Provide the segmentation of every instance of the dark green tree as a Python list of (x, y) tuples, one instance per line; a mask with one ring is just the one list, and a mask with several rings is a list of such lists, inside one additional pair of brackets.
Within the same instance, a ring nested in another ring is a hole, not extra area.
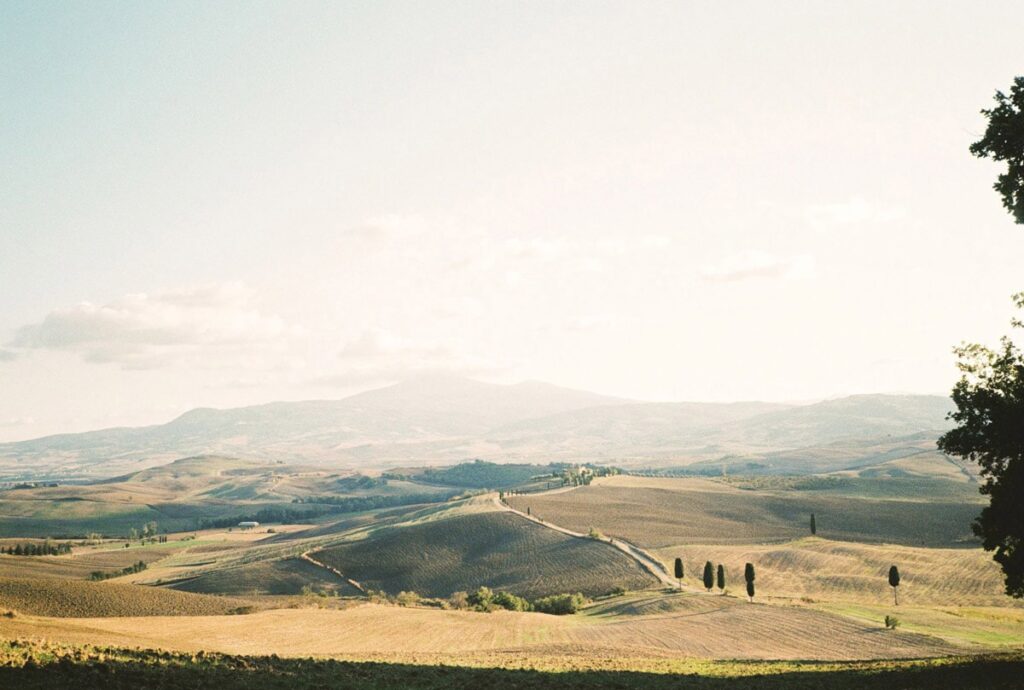
[[(945, 453), (978, 463), (983, 481), (980, 491), (991, 499), (973, 525), (974, 533), (981, 537), (985, 550), (994, 551), (994, 560), (1000, 564), (1004, 572), (1006, 593), (1014, 597), (1024, 597), (1024, 467), (1024, 351), (1005, 336), (995, 350), (979, 344), (966, 344), (956, 349), (961, 378), (954, 387), (952, 396), (956, 409), (950, 416), (957, 426), (939, 438), (938, 447)], [(1024, 309), (1024, 293), (1018, 293), (1013, 298), (1017, 309)], [(1024, 328), (1024, 320), (1014, 317), (1011, 322), (1014, 328)]]
[(723, 564), (718, 564), (717, 569), (717, 587), (724, 593), (726, 585), (725, 570)]
[(900, 582), (900, 574), (896, 565), (892, 565), (889, 570), (888, 575), (888, 579), (889, 585), (893, 588), (894, 598), (894, 605), (898, 605), (898, 589)]
[(810, 518), (810, 529), (812, 536), (816, 534), (816, 524), (815, 517), (814, 513), (811, 513)]
[(746, 563), (744, 570), (744, 578), (746, 582), (754, 582), (756, 575), (754, 565), (751, 563)]
[(748, 600), (752, 603), (755, 593), (755, 585), (753, 580), (747, 580), (746, 585), (746, 591), (748, 596)]
[(970, 146), (970, 152), (980, 158), (990, 158), (1007, 164), (1006, 172), (998, 177), (993, 187), (1001, 196), (1003, 205), (1013, 216), (1016, 223), (1024, 224), (1024, 76), (1019, 76), (1014, 79), (1009, 96), (998, 90), (995, 96), (996, 108), (981, 111), (989, 121), (982, 138)]
[(704, 567), (703, 576), (703, 583), (708, 592), (710, 592), (714, 585), (714, 565), (709, 561), (707, 561)]
[(674, 564), (674, 574), (678, 581), (680, 587), (681, 589), (681, 581), (684, 576), (684, 568), (682, 559), (680, 557), (676, 557)]

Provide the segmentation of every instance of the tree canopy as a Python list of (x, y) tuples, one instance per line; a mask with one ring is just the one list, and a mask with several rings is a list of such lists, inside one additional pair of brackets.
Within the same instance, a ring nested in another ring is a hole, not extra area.
[[(1024, 463), (1024, 352), (1007, 336), (995, 350), (978, 344), (967, 344), (956, 349), (961, 377), (951, 395), (957, 410), (950, 415), (957, 426), (942, 436), (938, 445), (943, 452), (978, 463), (984, 482), (980, 491), (990, 497), (990, 504), (983, 509), (973, 526), (974, 531), (983, 541), (984, 549), (994, 551), (994, 560), (1003, 567), (1007, 595), (1024, 598)], [(1024, 310), (1024, 292), (1013, 296), (1017, 307)], [(1024, 321), (1016, 317), (1011, 322), (1015, 328), (1024, 328)]]
[(970, 150), (973, 155), (982, 158), (990, 158), (1007, 164), (1006, 172), (998, 177), (994, 189), (1001, 195), (1003, 205), (1014, 217), (1016, 223), (1024, 224), (1024, 76), (1019, 76), (1014, 79), (1009, 96), (998, 90), (995, 96), (997, 104), (995, 108), (980, 111), (988, 118), (988, 125), (983, 137), (971, 145)]

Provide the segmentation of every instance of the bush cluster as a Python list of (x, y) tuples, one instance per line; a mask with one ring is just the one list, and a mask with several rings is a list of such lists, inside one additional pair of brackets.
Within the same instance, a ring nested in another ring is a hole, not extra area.
[(503, 610), (526, 612), (533, 611), (557, 615), (575, 614), (589, 600), (581, 593), (559, 594), (541, 598), (531, 602), (524, 598), (504, 591), (493, 591), (487, 587), (481, 587), (473, 593), (456, 592), (451, 596), (448, 603), (451, 608), (484, 612)]
[(118, 571), (93, 571), (90, 575), (90, 579), (94, 581), (100, 581), (126, 575), (140, 572), (146, 570), (147, 566), (145, 562), (141, 560)]

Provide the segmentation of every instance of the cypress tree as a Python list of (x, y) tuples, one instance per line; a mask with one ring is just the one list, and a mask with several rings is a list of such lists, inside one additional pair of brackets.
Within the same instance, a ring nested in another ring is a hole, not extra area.
[(752, 603), (755, 593), (755, 586), (753, 580), (748, 580), (746, 583), (746, 591), (748, 596), (748, 600)]
[(714, 585), (714, 565), (709, 561), (707, 561), (704, 567), (703, 576), (703, 583), (708, 592), (710, 592)]
[(676, 557), (674, 564), (674, 572), (675, 576), (679, 582), (679, 585), (681, 589), (681, 580), (684, 575), (684, 569), (682, 560), (680, 557)]
[(726, 587), (725, 572), (724, 565), (720, 563), (717, 567), (717, 585), (724, 595), (725, 585)]
[(744, 576), (746, 582), (754, 582), (756, 577), (754, 565), (751, 563), (745, 563)]
[(812, 536), (816, 534), (816, 524), (815, 517), (814, 513), (811, 513), (810, 518), (810, 529)]
[(898, 589), (900, 582), (900, 576), (899, 571), (896, 565), (892, 565), (889, 570), (888, 575), (888, 579), (889, 585), (893, 588), (894, 598), (894, 605), (898, 605)]

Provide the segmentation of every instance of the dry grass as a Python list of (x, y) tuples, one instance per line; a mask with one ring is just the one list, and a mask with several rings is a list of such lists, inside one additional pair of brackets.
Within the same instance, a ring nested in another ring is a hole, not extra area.
[(974, 606), (1011, 606), (1016, 602), (1003, 594), (1002, 573), (989, 555), (980, 549), (944, 549), (838, 542), (809, 537), (798, 541), (772, 545), (683, 545), (659, 549), (655, 552), (669, 567), (677, 556), (683, 558), (689, 581), (696, 583), (705, 560), (725, 564), (731, 587), (739, 592), (743, 589), (743, 565), (748, 562), (755, 564), (757, 575), (757, 590), (760, 597), (804, 598), (841, 602), (853, 602), (884, 606), (892, 603), (892, 592), (886, 579), (890, 565), (897, 564), (901, 572), (900, 601), (905, 605)]
[(961, 503), (881, 500), (803, 492), (746, 491), (704, 479), (613, 477), (600, 479), (592, 485), (560, 494), (512, 496), (508, 503), (524, 512), (529, 507), (534, 515), (575, 531), (586, 532), (592, 527), (649, 548), (661, 548), (676, 544), (746, 544), (788, 541), (808, 535), (809, 513), (816, 513), (819, 535), (834, 539), (875, 543), (895, 543), (918, 546), (955, 546), (970, 541), (970, 524), (979, 507)]
[(19, 613), (62, 618), (143, 616), (199, 616), (231, 613), (251, 603), (244, 600), (207, 596), (157, 588), (107, 582), (91, 582), (56, 580), (28, 580), (5, 578), (0, 580), (0, 608), (10, 609)]
[[(615, 612), (609, 607), (600, 607), (591, 614), (561, 617), (530, 613), (499, 612), (491, 614), (392, 607), (367, 604), (341, 610), (302, 609), (265, 611), (247, 616), (211, 616), (191, 618), (105, 618), (65, 622), (48, 619), (0, 619), (0, 636), (43, 637), (66, 643), (127, 644), (188, 651), (206, 650), (240, 654), (275, 653), (284, 656), (332, 656), (363, 657), (381, 654), (446, 656), (451, 663), (473, 654), (516, 654), (523, 658), (550, 655), (654, 658), (849, 659), (924, 657), (954, 653), (957, 648), (928, 637), (895, 631), (808, 609), (750, 604), (733, 599), (701, 595), (649, 595), (616, 602), (640, 610)], [(644, 610), (646, 600), (665, 600), (653, 612)]]

